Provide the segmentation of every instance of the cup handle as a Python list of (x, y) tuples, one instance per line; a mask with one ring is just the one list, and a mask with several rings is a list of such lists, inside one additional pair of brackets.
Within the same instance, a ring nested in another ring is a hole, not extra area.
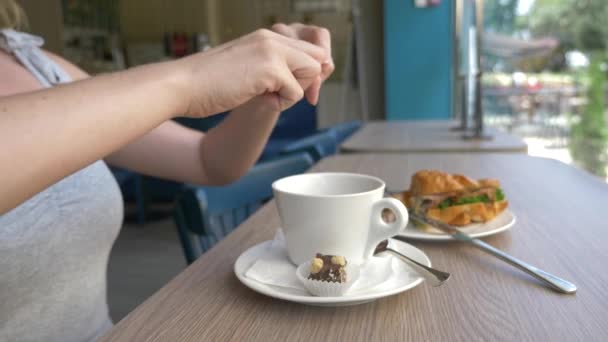
[[(372, 208), (371, 225), (368, 238), (367, 253), (366, 257), (368, 258), (372, 256), (377, 245), (382, 241), (398, 234), (406, 225), (409, 219), (408, 212), (406, 208), (401, 201), (393, 198), (384, 198), (375, 202)], [(388, 209), (392, 211), (396, 218), (394, 222), (387, 223), (382, 218), (382, 212), (384, 209)]]

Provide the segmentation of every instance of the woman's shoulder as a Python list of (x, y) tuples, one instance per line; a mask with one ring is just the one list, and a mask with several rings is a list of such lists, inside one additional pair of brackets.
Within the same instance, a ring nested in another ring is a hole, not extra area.
[(75, 81), (83, 79), (90, 77), (86, 72), (64, 58), (56, 54), (49, 51), (43, 49), (42, 51), (52, 60), (60, 66), (63, 70), (69, 74), (71, 78)]

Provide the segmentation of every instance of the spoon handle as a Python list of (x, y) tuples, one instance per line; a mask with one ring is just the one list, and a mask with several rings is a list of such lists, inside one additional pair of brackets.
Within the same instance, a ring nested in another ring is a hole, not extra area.
[(391, 248), (387, 247), (385, 250), (392, 253), (399, 258), (410, 265), (416, 272), (422, 276), (431, 283), (432, 286), (438, 286), (443, 284), (450, 277), (449, 273), (437, 270), (429, 267), (418, 262)]
[(531, 265), (508, 254), (478, 239), (473, 239), (467, 242), (469, 242), (483, 251), (492, 255), (500, 259), (525, 272), (551, 287), (556, 291), (569, 294), (577, 292), (577, 287), (572, 283), (556, 276)]

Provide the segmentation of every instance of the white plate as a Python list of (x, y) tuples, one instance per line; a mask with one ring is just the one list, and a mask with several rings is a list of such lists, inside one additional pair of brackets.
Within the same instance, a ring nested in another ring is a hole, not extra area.
[[(505, 211), (489, 222), (481, 224), (473, 224), (460, 228), (462, 231), (475, 238), (485, 237), (491, 235), (497, 234), (507, 230), (515, 224), (516, 218), (514, 214), (507, 208)], [(399, 235), (406, 238), (431, 241), (447, 241), (452, 240), (452, 236), (439, 232), (430, 232), (414, 227), (413, 223), (410, 221), (404, 230)]]
[[(319, 297), (313, 296), (304, 291), (264, 284), (246, 277), (245, 273), (249, 268), (269, 246), (273, 241), (266, 241), (250, 248), (239, 256), (234, 265), (234, 271), (238, 279), (245, 285), (255, 291), (271, 297), (304, 304), (320, 306), (344, 306), (360, 304), (372, 301), (408, 290), (420, 284), (424, 280), (414, 272), (408, 265), (398, 259), (394, 259), (392, 265), (393, 269), (393, 273), (387, 281), (371, 289), (367, 289), (351, 293), (345, 296), (335, 297)], [(431, 262), (425, 253), (411, 245), (397, 240), (391, 240), (390, 245), (400, 252), (414, 259), (427, 266), (431, 266)]]

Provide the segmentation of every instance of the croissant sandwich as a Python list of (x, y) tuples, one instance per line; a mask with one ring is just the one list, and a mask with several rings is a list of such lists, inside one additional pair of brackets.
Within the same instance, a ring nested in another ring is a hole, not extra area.
[(434, 170), (422, 170), (412, 176), (410, 189), (404, 193), (402, 199), (405, 205), (412, 210), (433, 219), (455, 226), (464, 226), (473, 223), (482, 223), (493, 219), (507, 208), (508, 203), (502, 190), (499, 181), (495, 179), (486, 179), (474, 180), (463, 175), (451, 174)]

